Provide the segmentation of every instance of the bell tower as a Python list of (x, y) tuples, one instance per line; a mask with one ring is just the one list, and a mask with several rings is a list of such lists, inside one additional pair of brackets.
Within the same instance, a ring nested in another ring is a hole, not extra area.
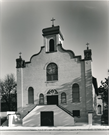
[(44, 34), (42, 34), (44, 38), (44, 45), (46, 49), (46, 53), (52, 53), (57, 51), (57, 45), (61, 43), (62, 44), (64, 40), (63, 35), (62, 35), (60, 30), (60, 26), (54, 26), (54, 22), (55, 20), (53, 17), (51, 21), (52, 21), (52, 27), (46, 28), (42, 30), (42, 33)]

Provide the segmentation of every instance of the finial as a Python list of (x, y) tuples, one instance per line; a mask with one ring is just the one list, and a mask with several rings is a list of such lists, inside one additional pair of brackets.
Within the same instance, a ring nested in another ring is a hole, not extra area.
[(52, 23), (52, 27), (54, 27), (54, 23), (55, 19), (53, 18), (51, 19)]
[(22, 55), (21, 51), (19, 54), (19, 58), (21, 58), (21, 53)]
[(89, 43), (85, 44), (87, 45), (87, 51), (89, 49), (88, 44), (89, 46)]

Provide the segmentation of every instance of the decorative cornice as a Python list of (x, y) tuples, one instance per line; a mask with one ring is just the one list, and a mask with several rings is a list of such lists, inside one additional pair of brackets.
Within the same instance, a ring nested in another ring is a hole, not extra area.
[(63, 36), (60, 30), (60, 26), (53, 26), (55, 27), (44, 28), (42, 31), (43, 34), (41, 35), (45, 36), (57, 34), (61, 34), (60, 35), (62, 39), (63, 40), (64, 40)]
[[(78, 58), (80, 62), (81, 61), (84, 61), (84, 59), (81, 59), (81, 55), (75, 56), (74, 52), (71, 50), (65, 50), (62, 46), (62, 44), (58, 44), (58, 48), (59, 46), (61, 50), (58, 51), (62, 52), (60, 51), (63, 50), (61, 51), (69, 54), (71, 59), (76, 58)], [(45, 46), (42, 46), (39, 52), (40, 53), (35, 54), (31, 56), (30, 61), (25, 62), (25, 64), (27, 64), (31, 63), (32, 58), (35, 56), (39, 55), (42, 51), (43, 48), (45, 48)]]
[(31, 63), (32, 58), (35, 56), (39, 55), (41, 53), (43, 48), (45, 48), (45, 46), (42, 46), (39, 52), (40, 53), (35, 54), (31, 56), (30, 61), (24, 62), (27, 64)]
[(74, 52), (71, 50), (65, 50), (62, 46), (62, 44), (58, 44), (58, 45), (61, 49), (62, 51), (68, 53), (70, 55), (71, 59), (74, 58), (79, 58), (77, 59), (81, 60), (81, 55), (75, 56)]

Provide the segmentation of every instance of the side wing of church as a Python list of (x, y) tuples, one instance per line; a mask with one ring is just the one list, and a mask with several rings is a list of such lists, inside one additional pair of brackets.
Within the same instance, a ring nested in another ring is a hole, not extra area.
[(16, 61), (17, 75), (17, 107), (23, 119), (23, 125), (26, 126), (71, 126), (75, 124), (75, 122), (88, 122), (88, 114), (94, 112), (94, 105), (92, 85), (92, 81), (91, 58), (91, 51), (88, 47), (84, 52), (84, 59), (81, 58), (81, 56), (76, 56), (73, 51), (69, 50), (65, 50), (63, 47), (63, 43), (64, 39), (59, 26), (54, 26), (47, 28), (42, 30), (44, 41), (44, 46), (42, 46), (40, 52), (36, 54), (31, 57), (29, 62), (25, 62), (20, 56)]

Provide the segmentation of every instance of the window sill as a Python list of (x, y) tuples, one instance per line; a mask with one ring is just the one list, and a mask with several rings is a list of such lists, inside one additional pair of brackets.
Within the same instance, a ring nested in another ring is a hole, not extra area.
[(45, 53), (53, 53), (58, 52), (56, 50), (51, 52), (50, 51), (48, 52)]
[(80, 103), (80, 101), (78, 102), (70, 102), (74, 104)]
[(44, 83), (54, 83), (59, 81), (57, 80), (53, 80), (55, 81), (47, 81)]

